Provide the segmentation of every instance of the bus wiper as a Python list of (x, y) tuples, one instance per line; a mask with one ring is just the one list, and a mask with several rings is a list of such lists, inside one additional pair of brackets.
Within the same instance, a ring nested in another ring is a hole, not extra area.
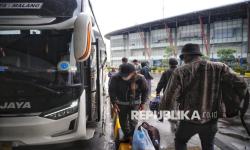
[[(56, 95), (61, 95), (62, 93), (60, 91), (56, 91), (57, 90), (52, 89), (42, 85), (36, 83), (32, 83), (32, 82), (25, 82), (25, 83), (27, 83), (33, 86), (35, 86), (37, 87), (45, 90), (51, 93), (56, 94)], [(24, 82), (24, 81), (23, 81)]]
[(65, 87), (73, 88), (78, 87), (82, 87), (84, 85), (81, 83), (77, 83), (79, 84), (75, 84), (63, 85), (56, 85), (53, 87), (60, 87), (58, 88)]

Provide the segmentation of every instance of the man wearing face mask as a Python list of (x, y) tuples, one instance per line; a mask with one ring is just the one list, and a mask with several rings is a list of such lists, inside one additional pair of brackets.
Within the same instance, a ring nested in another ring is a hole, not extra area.
[(109, 88), (109, 93), (111, 102), (113, 105), (114, 111), (118, 113), (121, 126), (122, 130), (124, 134), (124, 139), (132, 139), (133, 134), (135, 127), (137, 124), (137, 120), (132, 120), (131, 117), (131, 111), (134, 110), (142, 110), (144, 109), (144, 105), (147, 99), (148, 93), (148, 89), (146, 80), (143, 75), (138, 74), (137, 75), (135, 67), (131, 64), (128, 63), (120, 65), (119, 71), (117, 74), (112, 77), (111, 82)]

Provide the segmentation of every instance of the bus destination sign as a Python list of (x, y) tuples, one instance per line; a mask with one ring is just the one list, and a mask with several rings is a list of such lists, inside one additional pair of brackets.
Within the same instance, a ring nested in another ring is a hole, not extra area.
[(41, 9), (43, 4), (44, 3), (0, 3), (0, 9)]

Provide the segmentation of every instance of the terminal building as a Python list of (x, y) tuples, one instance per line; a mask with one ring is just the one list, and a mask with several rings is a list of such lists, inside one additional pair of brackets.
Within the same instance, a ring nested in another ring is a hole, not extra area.
[(104, 36), (110, 40), (111, 60), (111, 66), (118, 66), (121, 62), (121, 57), (128, 57), (130, 62), (134, 59), (141, 61), (149, 61), (152, 66), (161, 66), (167, 47), (171, 48), (173, 56), (178, 57), (183, 46), (187, 43), (194, 43), (199, 44), (203, 54), (213, 60), (218, 60), (217, 51), (220, 49), (227, 48), (236, 49), (235, 58), (240, 58), (250, 62), (248, 58), (249, 48), (250, 45), (248, 40), (250, 36), (249, 32), (250, 18), (250, 1), (242, 2), (195, 12), (190, 13), (145, 23), (137, 25), (114, 31)]

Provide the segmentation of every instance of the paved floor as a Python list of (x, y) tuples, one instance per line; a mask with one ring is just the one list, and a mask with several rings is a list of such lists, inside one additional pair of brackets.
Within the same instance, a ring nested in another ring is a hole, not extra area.
[[(110, 101), (106, 100), (106, 108), (105, 112), (106, 116), (106, 120), (104, 128), (104, 133), (100, 125), (94, 136), (91, 140), (85, 141), (80, 141), (68, 143), (52, 145), (38, 146), (26, 147), (22, 147), (14, 148), (14, 150), (112, 150), (114, 143), (112, 139), (112, 126), (113, 128), (112, 120), (110, 117), (109, 106), (109, 102)], [(221, 149), (229, 150), (233, 149), (244, 150), (250, 150), (250, 144), (249, 140), (245, 140), (237, 138), (230, 136), (224, 134), (226, 133), (236, 135), (243, 135), (244, 130), (241, 128), (238, 129), (242, 132), (236, 131), (233, 133), (228, 133), (228, 131), (234, 131), (228, 127), (225, 127), (224, 130), (219, 131), (216, 137), (216, 145), (220, 145)], [(174, 135), (171, 131), (170, 125), (168, 121), (160, 122), (156, 120), (148, 122), (153, 125), (159, 129), (161, 136), (161, 150), (174, 150)], [(194, 136), (188, 144), (189, 150), (200, 150), (200, 142), (198, 136)], [(154, 74), (154, 79), (152, 83), (152, 97), (155, 97), (155, 92), (156, 86), (160, 78), (160, 74)], [(217, 146), (216, 149), (220, 149)]]

